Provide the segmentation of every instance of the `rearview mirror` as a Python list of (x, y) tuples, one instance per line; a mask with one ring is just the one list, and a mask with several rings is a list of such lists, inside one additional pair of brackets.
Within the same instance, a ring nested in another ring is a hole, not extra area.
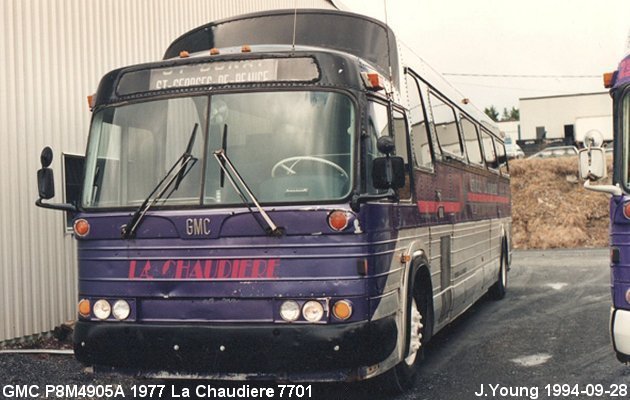
[(55, 197), (54, 178), (53, 170), (49, 166), (51, 165), (53, 158), (53, 152), (51, 148), (47, 146), (42, 151), (40, 157), (42, 168), (37, 171), (37, 179), (39, 199), (34, 203), (39, 207), (73, 212), (73, 213), (77, 211), (76, 205), (71, 204), (54, 204), (44, 203), (43, 200), (47, 200)]
[(581, 179), (595, 181), (603, 179), (607, 177), (606, 158), (604, 149), (597, 147), (592, 147), (579, 150), (579, 171)]
[(393, 156), (391, 157), (380, 157), (373, 160), (372, 173), (373, 186), (377, 189), (397, 189), (405, 186), (405, 164), (402, 157)]
[(38, 190), (40, 199), (50, 199), (55, 196), (54, 183), (54, 177), (53, 170), (49, 168), (49, 167), (52, 162), (53, 158), (53, 152), (51, 148), (47, 146), (42, 151), (40, 156), (40, 160), (42, 167), (37, 173)]

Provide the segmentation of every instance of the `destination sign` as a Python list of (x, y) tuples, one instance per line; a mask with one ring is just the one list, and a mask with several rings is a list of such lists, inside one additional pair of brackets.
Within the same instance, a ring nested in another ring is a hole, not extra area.
[(152, 70), (150, 80), (150, 90), (157, 90), (182, 87), (251, 82), (261, 82), (276, 81), (278, 74), (278, 59), (261, 59), (259, 60), (247, 60), (227, 62), (206, 63), (194, 65), (190, 65)]
[(313, 58), (302, 57), (300, 58), (274, 58), (224, 61), (204, 62), (128, 72), (123, 74), (117, 88), (117, 94), (122, 95), (142, 92), (191, 87), (248, 83), (259, 83), (281, 81), (305, 82), (317, 80), (319, 76), (319, 70)]

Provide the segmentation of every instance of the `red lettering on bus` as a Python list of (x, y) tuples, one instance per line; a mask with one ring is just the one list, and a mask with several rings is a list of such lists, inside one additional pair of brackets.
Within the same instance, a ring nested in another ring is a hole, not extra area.
[[(280, 259), (240, 259), (228, 260), (224, 259), (218, 260), (177, 260), (169, 259), (159, 265), (149, 260), (130, 260), (128, 270), (128, 279), (188, 279), (201, 280), (234, 279), (276, 278), (276, 271), (280, 263)], [(143, 266), (139, 272), (138, 263), (143, 263)]]

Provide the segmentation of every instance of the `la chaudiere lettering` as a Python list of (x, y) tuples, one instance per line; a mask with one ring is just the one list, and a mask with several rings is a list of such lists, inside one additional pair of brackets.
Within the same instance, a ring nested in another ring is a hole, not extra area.
[(137, 260), (130, 260), (128, 274), (128, 279), (197, 279), (202, 280), (225, 279), (277, 278), (277, 270), (280, 265), (280, 259), (218, 259), (194, 260), (170, 259), (163, 261)]

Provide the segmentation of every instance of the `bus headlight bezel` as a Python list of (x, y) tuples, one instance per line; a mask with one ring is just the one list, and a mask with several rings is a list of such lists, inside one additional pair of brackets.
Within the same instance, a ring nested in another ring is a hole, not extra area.
[(94, 304), (92, 308), (92, 313), (93, 311), (94, 316), (100, 320), (105, 320), (109, 318), (111, 314), (112, 309), (111, 305), (107, 300), (103, 299), (98, 299)]
[(127, 319), (131, 313), (131, 307), (127, 301), (120, 299), (122, 300), (117, 300), (114, 304), (112, 308), (112, 314), (114, 318), (120, 321)]
[(300, 318), (301, 314), (301, 310), (300, 306), (296, 301), (292, 300), (287, 300), (282, 303), (280, 309), (280, 315), (283, 320), (289, 322), (295, 322)]
[(320, 322), (323, 318), (325, 313), (323, 305), (319, 301), (311, 300), (306, 302), (305, 302), (302, 308), (302, 313), (303, 317), (306, 321), (314, 323), (315, 322)]

